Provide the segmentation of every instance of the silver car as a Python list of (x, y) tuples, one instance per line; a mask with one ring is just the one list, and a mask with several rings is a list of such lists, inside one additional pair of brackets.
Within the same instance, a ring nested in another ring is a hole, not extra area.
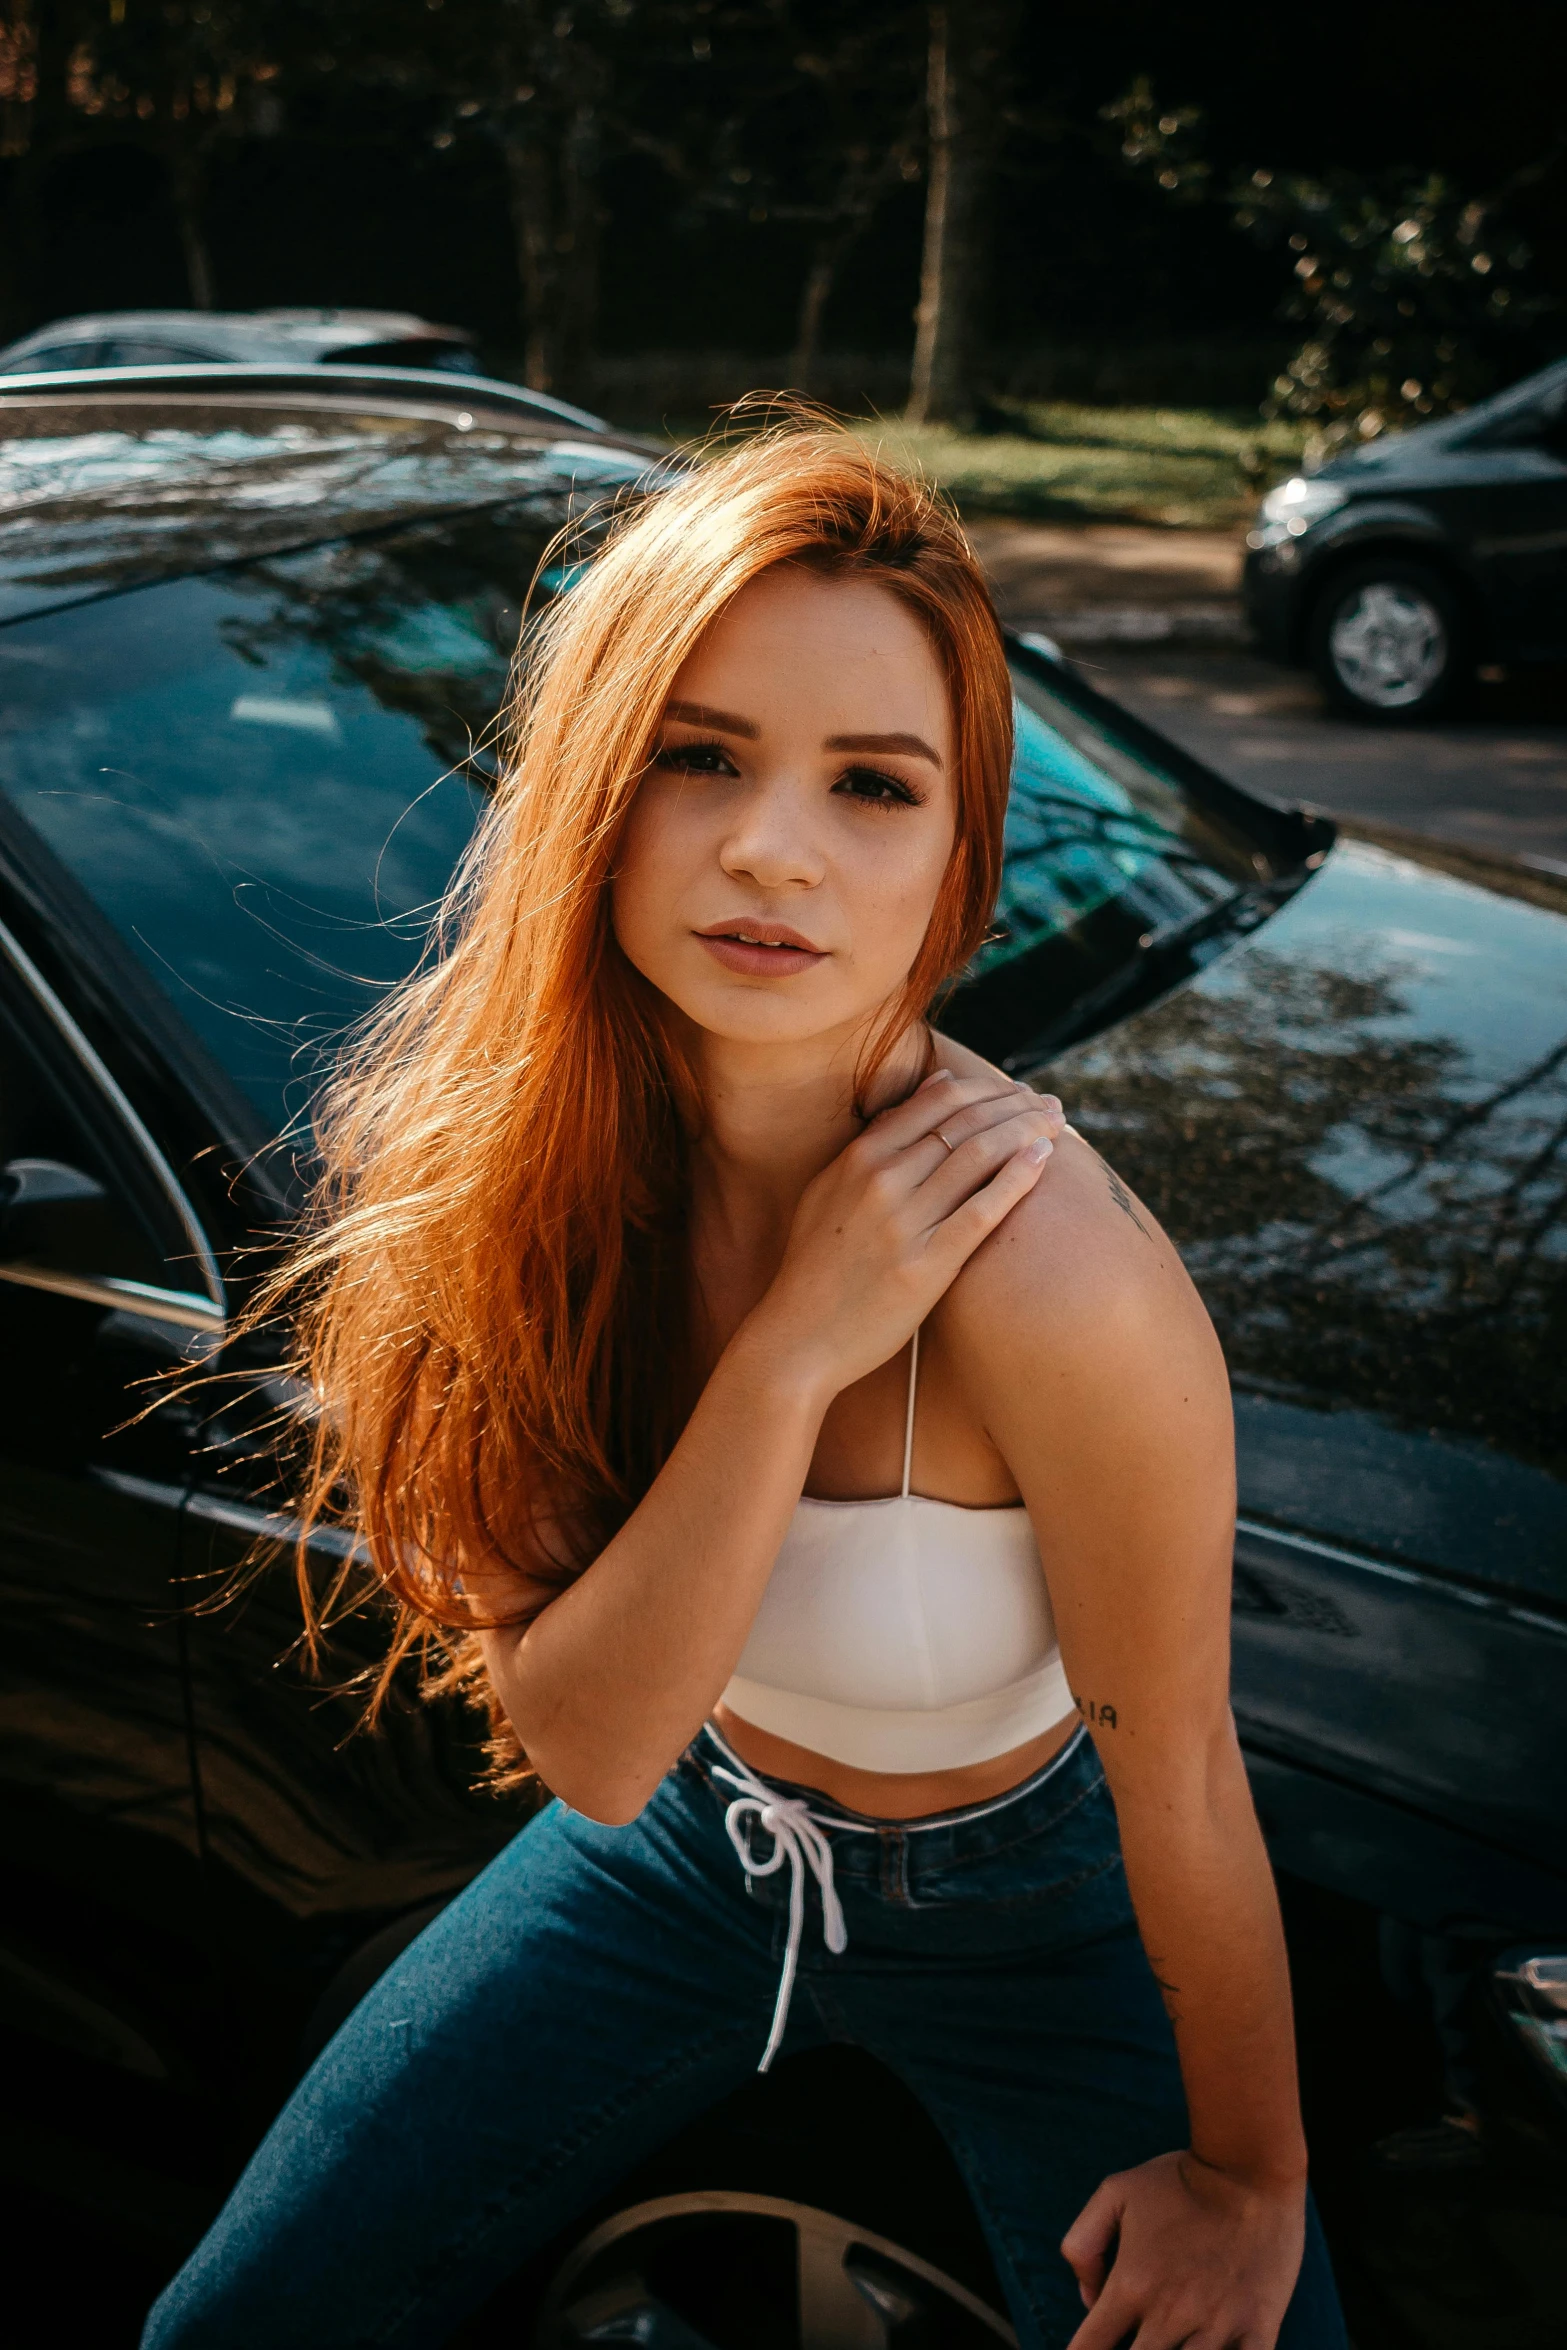
[(261, 365), (353, 362), (478, 376), (485, 373), (467, 331), (397, 312), (328, 308), (281, 308), (257, 311), (137, 310), (87, 314), (56, 320), (0, 350), (0, 374), (43, 373), (72, 370), (212, 363)]

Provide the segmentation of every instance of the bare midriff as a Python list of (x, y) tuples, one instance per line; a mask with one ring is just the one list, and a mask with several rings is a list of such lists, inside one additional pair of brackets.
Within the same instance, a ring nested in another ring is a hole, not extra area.
[(867, 1817), (903, 1821), (990, 1801), (1029, 1779), (1059, 1752), (1079, 1723), (1075, 1711), (1032, 1740), (1001, 1755), (976, 1764), (926, 1773), (876, 1773), (844, 1764), (768, 1732), (740, 1718), (720, 1702), (713, 1717), (718, 1730), (744, 1761), (762, 1777), (815, 1789), (842, 1806)]

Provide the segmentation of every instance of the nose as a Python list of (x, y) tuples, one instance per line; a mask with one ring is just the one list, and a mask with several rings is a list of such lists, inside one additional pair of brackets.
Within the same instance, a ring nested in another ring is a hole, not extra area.
[(720, 865), (730, 878), (744, 878), (763, 890), (815, 887), (824, 879), (825, 859), (814, 832), (804, 792), (785, 778), (742, 794), (719, 852)]

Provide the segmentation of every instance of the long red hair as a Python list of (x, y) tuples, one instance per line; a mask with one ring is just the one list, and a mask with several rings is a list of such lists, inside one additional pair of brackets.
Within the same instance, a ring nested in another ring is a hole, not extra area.
[[(580, 585), (549, 608), (530, 639), (503, 730), (503, 779), (452, 888), (429, 960), (362, 1028), (317, 1107), (322, 1171), (306, 1225), (264, 1304), (287, 1305), (297, 1337), (296, 1370), (317, 1400), (300, 1508), (306, 1534), (327, 1518), (356, 1529), (360, 1564), (323, 1596), (300, 1543), (301, 1587), (312, 1639), (367, 1571), (392, 1607), (392, 1639), (375, 1702), (411, 1652), (437, 1686), (483, 1687), (473, 1616), (459, 1587), (465, 1561), (503, 1561), (545, 1594), (590, 1561), (657, 1474), (693, 1397), (686, 1377), (685, 1172), (701, 1105), (666, 1037), (661, 998), (622, 957), (610, 925), (610, 881), (618, 838), (678, 671), (737, 592), (781, 562), (877, 582), (922, 619), (946, 671), (956, 742), (956, 842), (918, 958), (867, 1047), (860, 1084), (977, 947), (997, 893), (1011, 752), (1011, 700), (1002, 642), (982, 572), (957, 522), (927, 487), (890, 468), (844, 431), (811, 419), (745, 439), (623, 515)], [(518, 1769), (521, 1756), (491, 1704), (497, 1765)]]

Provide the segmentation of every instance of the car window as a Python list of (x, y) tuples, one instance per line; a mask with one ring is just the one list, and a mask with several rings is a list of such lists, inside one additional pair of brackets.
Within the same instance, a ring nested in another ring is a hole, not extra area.
[(105, 340), (96, 364), (108, 367), (207, 363), (214, 359), (214, 353), (171, 343), (121, 338)]
[(0, 786), (113, 922), (211, 1052), (278, 1132), (303, 1115), (329, 1049), (419, 957), (432, 910), (470, 833), (493, 757), (487, 742), (505, 691), (524, 596), (545, 544), (549, 515), (511, 507), (363, 542), (337, 543), (213, 576), (144, 589), (0, 630)]
[(100, 343), (96, 339), (39, 348), (7, 361), (2, 372), (9, 373), (48, 372), (87, 368), (99, 364)]
[(433, 370), (479, 377), (483, 371), (474, 352), (465, 345), (415, 338), (405, 339), (341, 346), (320, 353), (321, 363), (334, 365), (357, 363)]
[[(110, 597), (0, 629), (0, 788), (88, 892), (274, 1132), (303, 1132), (313, 1091), (344, 1031), (414, 966), (494, 771), (493, 737), (526, 590), (545, 544), (547, 521), (532, 501)], [(1261, 858), (1242, 826), (1204, 806), (1127, 719), (1121, 728), (1088, 690), (1022, 661), (1017, 668), (1017, 752), (997, 927), (942, 1024), (1014, 1066), (1073, 1022), (1078, 1034), (1127, 977), (1152, 985), (1166, 941), (1191, 940), (1190, 957), (1216, 951), (1230, 907), (1252, 905)], [(577, 567), (541, 574), (545, 592), (569, 589)]]
[(1278, 880), (1238, 797), (1224, 807), (1176, 769), (1177, 754), (1057, 664), (1014, 663), (1016, 747), (1005, 837), (1005, 861), (993, 935), (974, 957), (963, 984), (942, 1014), (941, 1025), (1008, 1067), (1029, 1068), (1058, 1045), (1130, 1009), (1132, 1001), (1180, 977), (1272, 911)]
[(1251, 876), (1249, 852), (1217, 826), (1206, 824), (1168, 775), (1036, 678), (1014, 678), (1015, 754), (1006, 829), (1006, 862), (997, 912), (998, 936), (975, 958), (976, 975), (1009, 962), (1111, 910), (1139, 936), (1190, 921)]

